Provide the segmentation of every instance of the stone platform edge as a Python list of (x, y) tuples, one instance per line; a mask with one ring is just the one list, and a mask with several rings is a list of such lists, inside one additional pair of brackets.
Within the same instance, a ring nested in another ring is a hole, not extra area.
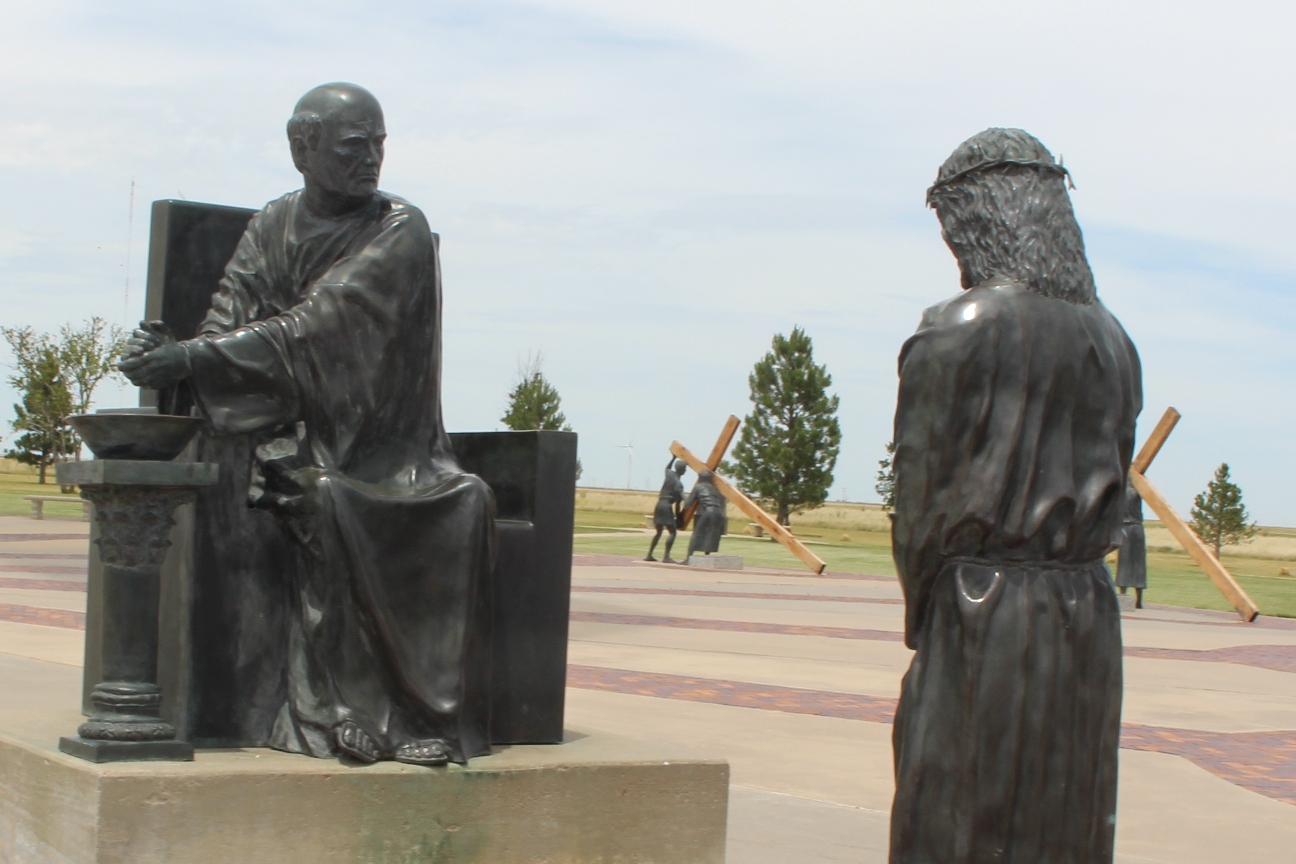
[(247, 864), (405, 864), (446, 861), (461, 864), (638, 864), (720, 864), (724, 863), (729, 771), (727, 762), (694, 756), (672, 746), (597, 733), (569, 732), (565, 744), (506, 747), (463, 766), (433, 769), (389, 763), (358, 767), (267, 750), (198, 751), (195, 762), (88, 763), (57, 751), (58, 734), (81, 718), (74, 712), (0, 712), (0, 862), (7, 864), (206, 864), (218, 860)]

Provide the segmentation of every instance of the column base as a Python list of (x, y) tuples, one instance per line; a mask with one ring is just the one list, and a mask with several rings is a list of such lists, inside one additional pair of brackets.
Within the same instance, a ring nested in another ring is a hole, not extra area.
[(59, 739), (59, 751), (93, 763), (137, 761), (194, 761), (194, 747), (188, 742), (177, 740), (131, 741), (115, 741), (86, 739), (79, 736), (64, 736)]

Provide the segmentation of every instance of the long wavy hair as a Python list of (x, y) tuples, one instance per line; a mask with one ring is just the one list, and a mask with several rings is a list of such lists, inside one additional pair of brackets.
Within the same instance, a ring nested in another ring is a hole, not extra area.
[(959, 262), (962, 286), (969, 289), (996, 277), (1012, 279), (1045, 296), (1085, 306), (1096, 302), (1096, 287), (1085, 253), (1083, 238), (1068, 195), (1064, 174), (1031, 165), (999, 164), (965, 173), (954, 181), (932, 187), (927, 200), (940, 220), (943, 238)]

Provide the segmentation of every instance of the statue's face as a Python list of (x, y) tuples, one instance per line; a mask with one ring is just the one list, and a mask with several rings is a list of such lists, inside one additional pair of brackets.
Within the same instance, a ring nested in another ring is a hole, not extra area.
[(370, 199), (377, 192), (386, 134), (381, 109), (364, 99), (334, 103), (331, 110), (321, 116), (322, 125), (319, 143), (315, 149), (304, 148), (299, 165), (309, 185), (315, 185), (321, 193), (337, 202), (358, 203)]

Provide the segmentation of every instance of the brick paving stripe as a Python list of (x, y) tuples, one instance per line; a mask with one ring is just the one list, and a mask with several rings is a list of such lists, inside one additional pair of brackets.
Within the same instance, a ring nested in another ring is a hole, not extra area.
[(88, 540), (88, 533), (67, 534), (63, 533), (58, 534), (52, 533), (48, 534), (30, 533), (6, 534), (0, 532), (0, 542), (23, 542), (45, 540), (69, 540), (73, 539)]
[(79, 567), (71, 566), (43, 565), (39, 564), (23, 565), (0, 564), (0, 572), (27, 573), (41, 573), (85, 576), (87, 571), (84, 565)]
[(18, 623), (33, 624), (68, 629), (85, 630), (85, 614), (81, 612), (40, 607), (10, 604), (0, 604), (0, 620)]
[[(568, 687), (583, 689), (871, 722), (891, 723), (897, 702), (892, 698), (731, 681), (600, 667), (574, 665), (568, 666)], [(1122, 727), (1121, 748), (1157, 752), (1183, 757), (1220, 778), (1273, 799), (1296, 805), (1296, 731), (1253, 733), (1224, 733), (1127, 724)]]
[(55, 560), (78, 561), (83, 564), (88, 561), (88, 555), (84, 553), (51, 553), (29, 552), (0, 552), (0, 560), (9, 560), (13, 559), (26, 560)]
[(905, 600), (898, 598), (881, 598), (803, 594), (790, 594), (770, 592), (748, 592), (682, 589), (610, 586), (572, 586), (572, 593), (600, 593), (675, 596), (693, 596), (723, 598), (858, 603), (893, 605), (903, 605)]
[(8, 588), (34, 590), (47, 590), (86, 593), (88, 588), (84, 581), (64, 580), (28, 579), (0, 577), (0, 588)]
[(572, 611), (569, 616), (572, 622), (646, 626), (803, 636), (813, 636), (844, 639), (900, 642), (904, 640), (901, 632), (872, 629), (750, 622), (629, 614), (577, 611)]

